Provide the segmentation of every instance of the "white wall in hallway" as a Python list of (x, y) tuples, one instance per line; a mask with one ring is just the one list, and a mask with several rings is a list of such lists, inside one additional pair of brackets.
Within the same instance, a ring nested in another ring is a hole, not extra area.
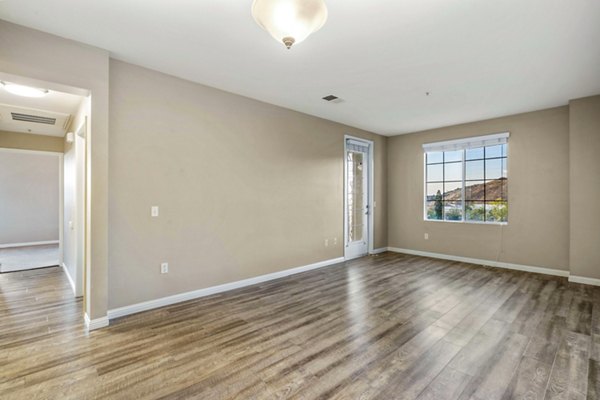
[(58, 153), (48, 153), (0, 149), (0, 246), (23, 243), (55, 241), (59, 241), (59, 217), (60, 159)]

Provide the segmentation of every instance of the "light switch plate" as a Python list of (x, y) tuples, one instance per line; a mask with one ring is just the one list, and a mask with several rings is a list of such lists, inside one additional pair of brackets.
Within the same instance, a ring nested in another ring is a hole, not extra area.
[(157, 206), (152, 206), (151, 209), (151, 216), (154, 217), (158, 217), (159, 215), (159, 207)]

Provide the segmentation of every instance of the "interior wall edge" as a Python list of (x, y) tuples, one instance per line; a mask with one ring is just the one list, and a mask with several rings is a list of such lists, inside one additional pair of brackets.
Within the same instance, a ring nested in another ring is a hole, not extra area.
[(569, 264), (571, 273), (576, 277), (586, 278), (591, 281), (600, 279), (600, 229), (600, 216), (594, 209), (595, 200), (600, 194), (600, 159), (598, 155), (600, 151), (600, 94), (571, 100), (569, 104), (569, 192), (570, 196), (569, 211)]
[(91, 319), (87, 313), (85, 313), (84, 316), (84, 320), (85, 326), (88, 331), (91, 331), (106, 327), (109, 325), (109, 320), (107, 316), (103, 316), (98, 318)]
[(600, 286), (600, 279), (573, 275), (570, 275), (568, 280), (570, 282), (584, 284), (594, 286)]

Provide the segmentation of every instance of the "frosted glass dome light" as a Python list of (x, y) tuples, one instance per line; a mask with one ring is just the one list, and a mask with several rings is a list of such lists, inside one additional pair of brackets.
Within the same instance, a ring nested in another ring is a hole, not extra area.
[(283, 42), (285, 46), (289, 49), (293, 44), (301, 42), (314, 32), (321, 28), (326, 21), (328, 13), (327, 8), (323, 0), (254, 0), (252, 7), (252, 15), (256, 22), (279, 42)]
[(12, 83), (4, 82), (0, 82), (0, 85), (7, 91), (13, 94), (24, 97), (42, 97), (48, 94), (50, 90), (31, 87)]

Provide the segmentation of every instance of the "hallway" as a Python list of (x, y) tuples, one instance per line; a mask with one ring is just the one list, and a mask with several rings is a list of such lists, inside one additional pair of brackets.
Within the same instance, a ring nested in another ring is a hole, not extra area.
[(42, 245), (4, 248), (0, 248), (0, 273), (12, 272), (17, 271), (55, 266), (60, 266), (59, 244), (50, 244), (48, 245)]

